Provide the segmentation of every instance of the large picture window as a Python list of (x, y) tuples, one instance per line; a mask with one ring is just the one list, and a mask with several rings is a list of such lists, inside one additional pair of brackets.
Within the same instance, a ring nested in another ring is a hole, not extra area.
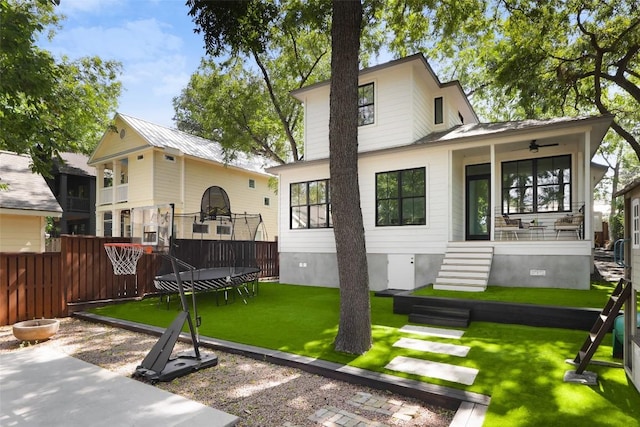
[(332, 227), (332, 221), (330, 213), (330, 192), (329, 179), (322, 180), (294, 183), (290, 185), (290, 229), (325, 228)]
[(503, 162), (502, 167), (502, 209), (504, 214), (521, 213), (564, 212), (571, 211), (571, 155), (522, 160), (510, 162)]
[(412, 169), (378, 173), (376, 175), (376, 226), (384, 226), (421, 225), (426, 225), (425, 168)]
[(373, 124), (375, 115), (374, 106), (374, 83), (369, 83), (358, 87), (358, 126)]

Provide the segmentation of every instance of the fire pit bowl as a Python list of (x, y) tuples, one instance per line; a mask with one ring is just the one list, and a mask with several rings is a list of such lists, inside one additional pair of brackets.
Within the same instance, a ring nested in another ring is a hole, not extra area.
[(13, 334), (19, 341), (43, 341), (48, 339), (57, 333), (60, 323), (58, 319), (33, 319), (35, 320), (30, 320), (19, 322), (13, 325)]

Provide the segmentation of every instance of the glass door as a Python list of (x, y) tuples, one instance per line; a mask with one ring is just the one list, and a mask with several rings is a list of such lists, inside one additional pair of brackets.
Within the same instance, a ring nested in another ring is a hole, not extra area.
[(465, 192), (466, 196), (465, 207), (465, 240), (490, 240), (491, 219), (490, 210), (490, 192), (491, 168), (490, 164), (481, 164), (479, 165), (470, 165), (466, 166), (466, 181)]

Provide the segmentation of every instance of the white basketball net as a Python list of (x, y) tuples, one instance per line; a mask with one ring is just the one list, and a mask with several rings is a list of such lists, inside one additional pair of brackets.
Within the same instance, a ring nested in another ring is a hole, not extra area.
[(115, 275), (132, 275), (136, 274), (137, 263), (144, 251), (143, 245), (121, 245), (105, 244), (105, 249), (113, 265), (113, 270)]

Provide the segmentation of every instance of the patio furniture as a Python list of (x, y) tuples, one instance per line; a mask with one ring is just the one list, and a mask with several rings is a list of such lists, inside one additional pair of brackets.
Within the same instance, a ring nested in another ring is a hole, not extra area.
[(554, 224), (554, 228), (556, 232), (556, 241), (558, 238), (561, 231), (567, 231), (575, 233), (577, 237), (577, 239), (581, 239), (582, 226), (584, 218), (584, 215), (580, 214), (575, 215), (567, 215), (563, 217), (556, 220)]
[(511, 233), (515, 238), (515, 240), (519, 240), (517, 232), (521, 227), (521, 220), (517, 219), (511, 219), (507, 215), (503, 216), (496, 216), (495, 221), (495, 231), (500, 233), (500, 241), (503, 237), (503, 232)]

